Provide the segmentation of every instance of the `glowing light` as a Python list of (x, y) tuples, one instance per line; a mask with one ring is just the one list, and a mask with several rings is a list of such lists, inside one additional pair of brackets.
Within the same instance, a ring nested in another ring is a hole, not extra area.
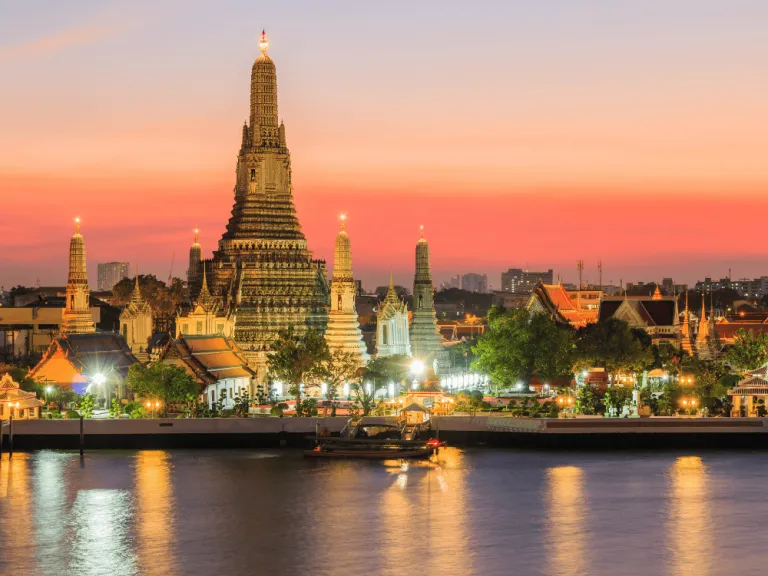
[(104, 384), (106, 382), (106, 378), (103, 373), (98, 373), (94, 375), (92, 379), (95, 384), (100, 386)]
[(418, 376), (424, 373), (425, 367), (424, 363), (420, 360), (416, 359), (411, 362), (410, 369), (411, 373)]
[(267, 36), (265, 32), (265, 30), (263, 30), (261, 34), (260, 39), (259, 45), (260, 49), (263, 54), (266, 54), (267, 50), (269, 46), (269, 41)]
[(350, 393), (350, 387), (348, 383), (345, 383), (343, 386), (343, 393), (345, 397), (349, 397)]

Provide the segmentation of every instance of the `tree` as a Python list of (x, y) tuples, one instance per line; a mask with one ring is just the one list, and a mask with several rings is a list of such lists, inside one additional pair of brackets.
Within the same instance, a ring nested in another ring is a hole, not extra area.
[(742, 372), (756, 368), (768, 362), (768, 333), (748, 331), (740, 329), (737, 333), (734, 343), (726, 349), (725, 356), (726, 362), (735, 369)]
[(383, 380), (378, 385), (375, 379), (374, 381), (365, 383), (357, 382), (352, 385), (352, 389), (355, 399), (356, 408), (362, 409), (363, 416), (368, 416), (376, 405), (375, 398), (378, 391), (384, 387)]
[(330, 353), (324, 338), (319, 333), (312, 329), (308, 330), (302, 334), (297, 334), (292, 326), (286, 330), (282, 330), (278, 333), (278, 337), (272, 344), (272, 350), (267, 359), (268, 370), (272, 378), (288, 384), (290, 393), (296, 396), (296, 417), (301, 416), (302, 404), (301, 383), (307, 387), (316, 386), (321, 380), (325, 374), (324, 365), (329, 359)]
[[(148, 303), (157, 317), (165, 317), (171, 315), (176, 309), (178, 305), (186, 300), (187, 293), (186, 284), (182, 279), (172, 278), (170, 286), (153, 275), (146, 275), (138, 274), (139, 289), (142, 296)], [(112, 289), (112, 296), (114, 305), (120, 306), (128, 303), (135, 286), (135, 277), (121, 279)]]
[(620, 414), (624, 406), (631, 400), (633, 391), (632, 388), (620, 386), (612, 386), (607, 388), (604, 395), (603, 400), (606, 409), (611, 408), (615, 409)]
[(372, 382), (374, 387), (378, 389), (386, 385), (390, 382), (402, 384), (408, 377), (411, 362), (410, 358), (404, 355), (392, 355), (390, 356), (374, 358), (368, 362), (363, 373), (363, 377), (365, 381)]
[(549, 380), (568, 375), (572, 372), (573, 358), (573, 333), (570, 328), (558, 326), (548, 315), (541, 313), (532, 313), (526, 309), (507, 311), (494, 306), (489, 315), (489, 329), (478, 340), (472, 350), (476, 357), (472, 365), (473, 369), (488, 375), (495, 384), (506, 385), (518, 380), (528, 381), (534, 376)]
[(91, 418), (93, 414), (94, 404), (94, 397), (90, 393), (86, 393), (79, 398), (76, 408), (79, 413), (83, 418), (87, 419)]
[(736, 383), (732, 380), (738, 381), (738, 377), (731, 375), (724, 365), (718, 362), (701, 360), (697, 359), (691, 363), (690, 369), (694, 377), (694, 395), (700, 399), (700, 406), (708, 409), (710, 413), (727, 412), (726, 407), (730, 404), (727, 394), (728, 389)]
[(196, 380), (181, 367), (173, 365), (157, 363), (149, 367), (137, 362), (129, 368), (126, 380), (128, 387), (138, 398), (156, 398), (162, 400), (165, 405), (175, 402), (184, 402), (189, 394), (200, 395), (200, 386)]
[(625, 321), (611, 317), (586, 326), (579, 330), (576, 337), (576, 350), (578, 361), (583, 367), (591, 367), (595, 366), (604, 367), (611, 376), (614, 384), (618, 381), (618, 376), (625, 371), (636, 372), (653, 363), (653, 357), (648, 342), (640, 339), (640, 335), (632, 330)]
[(589, 386), (584, 386), (579, 389), (578, 395), (574, 407), (574, 412), (578, 414), (589, 415), (596, 415), (604, 413), (605, 407), (603, 400), (605, 393), (601, 394), (595, 391)]
[(326, 396), (326, 405), (323, 412), (327, 416), (328, 402), (332, 403), (332, 416), (335, 416), (336, 406), (334, 402), (339, 392), (339, 390), (345, 383), (351, 386), (359, 381), (363, 368), (360, 364), (360, 358), (358, 354), (343, 350), (337, 349), (330, 353), (327, 361), (324, 367), (324, 379), (327, 385)]

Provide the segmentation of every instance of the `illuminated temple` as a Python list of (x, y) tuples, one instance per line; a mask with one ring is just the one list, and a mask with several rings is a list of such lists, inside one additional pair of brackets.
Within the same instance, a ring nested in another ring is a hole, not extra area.
[(324, 261), (314, 259), (295, 213), (291, 180), (291, 159), (286, 143), (285, 127), (278, 119), (276, 67), (267, 53), (268, 44), (266, 34), (262, 33), (260, 45), (261, 54), (254, 62), (251, 75), (250, 117), (242, 128), (242, 140), (237, 162), (232, 214), (212, 259), (202, 261), (200, 269), (205, 269), (211, 294), (221, 302), (222, 308), (236, 307), (235, 339), (262, 379), (265, 375), (267, 353), (279, 330), (294, 326), (299, 333), (313, 327), (323, 333), (327, 324), (329, 295)]

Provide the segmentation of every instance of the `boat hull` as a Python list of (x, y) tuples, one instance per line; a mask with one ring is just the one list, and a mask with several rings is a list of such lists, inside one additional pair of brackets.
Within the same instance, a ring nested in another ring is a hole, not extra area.
[(431, 448), (426, 448), (407, 450), (345, 450), (341, 449), (337, 450), (313, 450), (304, 452), (304, 457), (319, 458), (356, 459), (377, 460), (410, 459), (429, 458), (435, 450)]

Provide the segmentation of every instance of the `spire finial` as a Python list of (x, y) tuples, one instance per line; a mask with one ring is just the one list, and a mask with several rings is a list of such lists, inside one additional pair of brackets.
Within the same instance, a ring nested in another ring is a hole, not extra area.
[(394, 289), (393, 274), (391, 270), (390, 273), (390, 289)]
[(195, 234), (194, 238), (194, 242), (195, 244), (199, 243), (199, 228), (196, 227), (194, 230), (194, 234)]
[(345, 225), (346, 215), (342, 213), (339, 218), (340, 218), (340, 226), (342, 231), (346, 230), (345, 229)]
[(76, 233), (79, 234), (80, 234), (80, 223), (81, 221), (79, 216), (74, 219), (76, 227)]
[(420, 225), (420, 238), (423, 239), (424, 239), (424, 225)]
[(262, 53), (262, 54), (266, 55), (269, 44), (268, 38), (264, 29), (263, 29), (260, 37), (259, 46)]

